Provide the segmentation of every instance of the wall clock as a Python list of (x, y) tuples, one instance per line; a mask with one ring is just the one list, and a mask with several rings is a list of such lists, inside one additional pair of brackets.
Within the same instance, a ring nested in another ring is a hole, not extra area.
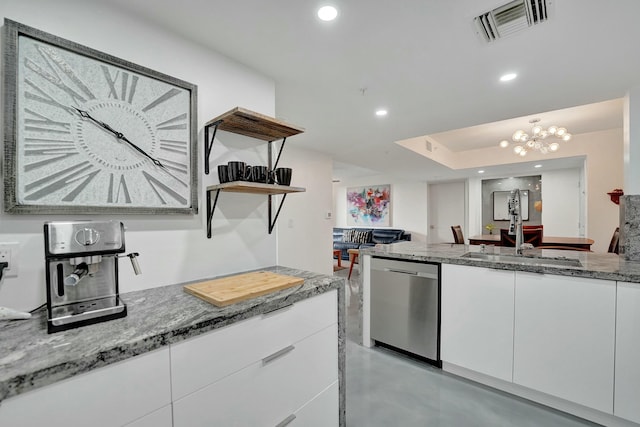
[(12, 213), (197, 213), (197, 131), (196, 108), (197, 86), (10, 20), (5, 19), (5, 157), (4, 161), (5, 211)]

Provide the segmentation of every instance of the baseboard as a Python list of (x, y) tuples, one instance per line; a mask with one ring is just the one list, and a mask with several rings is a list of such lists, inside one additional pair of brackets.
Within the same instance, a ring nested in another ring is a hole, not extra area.
[(465, 368), (449, 363), (443, 362), (442, 370), (478, 383), (534, 402), (572, 415), (593, 422), (606, 426), (615, 427), (639, 427), (640, 425), (608, 413), (603, 412), (563, 399), (527, 388), (523, 386), (499, 379)]

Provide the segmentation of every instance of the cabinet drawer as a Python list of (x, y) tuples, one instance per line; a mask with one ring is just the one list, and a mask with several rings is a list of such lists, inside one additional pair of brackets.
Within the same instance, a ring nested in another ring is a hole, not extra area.
[[(337, 325), (335, 324), (311, 336), (293, 344), (293, 349), (267, 362), (259, 361), (217, 382), (174, 402), (174, 427), (211, 426), (275, 426), (336, 381), (338, 377)], [(335, 402), (336, 408), (338, 404), (337, 398)]]
[(172, 405), (168, 405), (151, 413), (130, 423), (125, 425), (124, 427), (172, 427)]
[(295, 427), (327, 427), (339, 425), (339, 389), (338, 380), (321, 393), (308, 402), (294, 414), (294, 419), (286, 426)]
[(144, 416), (171, 403), (171, 396), (169, 372), (169, 348), (148, 353), (49, 385), (3, 401), (0, 407), (0, 426), (25, 427), (56, 425), (68, 427), (78, 426), (107, 427), (120, 426)]
[(324, 328), (337, 322), (337, 291), (334, 290), (306, 300), (298, 302), (288, 307), (225, 327), (171, 346), (171, 364), (173, 399), (175, 400), (204, 387), (265, 357)]

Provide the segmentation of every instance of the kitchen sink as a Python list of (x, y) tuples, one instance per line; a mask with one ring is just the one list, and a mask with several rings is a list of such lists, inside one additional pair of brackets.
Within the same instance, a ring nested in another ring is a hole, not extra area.
[(564, 258), (539, 257), (522, 255), (523, 256), (503, 254), (494, 254), (474, 252), (468, 252), (460, 257), (497, 262), (504, 262), (521, 264), (547, 266), (583, 267), (580, 261), (576, 259)]

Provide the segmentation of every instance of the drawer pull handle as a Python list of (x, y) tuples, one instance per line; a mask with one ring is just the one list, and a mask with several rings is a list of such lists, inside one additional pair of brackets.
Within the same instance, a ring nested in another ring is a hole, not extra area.
[(290, 345), (286, 347), (262, 359), (263, 366), (274, 360), (294, 350), (295, 346), (294, 345)]
[(281, 307), (275, 309), (264, 313), (262, 315), (263, 318), (280, 313), (281, 312), (289, 309), (293, 307), (294, 304), (292, 302), (291, 304)]
[(296, 418), (295, 414), (292, 414), (290, 415), (278, 424), (277, 423), (276, 427), (282, 427), (286, 426), (296, 419)]

